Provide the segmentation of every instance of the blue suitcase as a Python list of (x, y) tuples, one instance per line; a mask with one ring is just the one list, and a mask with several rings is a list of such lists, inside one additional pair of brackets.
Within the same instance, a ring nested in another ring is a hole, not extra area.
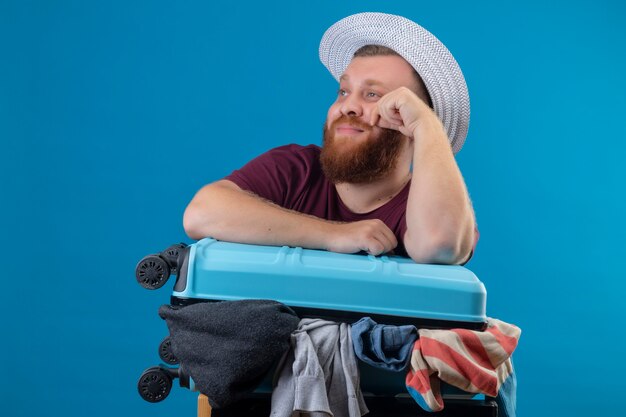
[[(298, 248), (237, 244), (207, 238), (188, 246), (181, 244), (171, 246), (161, 253), (144, 257), (136, 267), (136, 279), (144, 288), (153, 289), (161, 288), (171, 275), (177, 275), (170, 301), (173, 306), (183, 306), (191, 303), (249, 299), (272, 299), (288, 305), (301, 317), (315, 317), (352, 323), (367, 315), (378, 323), (395, 325), (412, 324), (419, 328), (464, 328), (481, 331), (486, 325), (486, 292), (484, 286), (472, 272), (460, 266), (418, 264), (404, 257), (336, 253)], [(423, 415), (420, 408), (406, 393), (404, 375), (385, 371), (360, 363), (361, 386), (373, 416), (377, 415), (373, 406), (382, 408), (387, 415)], [(162, 365), (145, 370), (138, 383), (139, 393), (146, 401), (162, 401), (169, 394), (173, 379), (179, 378), (181, 386), (194, 389), (193, 381), (182, 369)], [(497, 415), (497, 408), (491, 399), (476, 397), (450, 387), (443, 389), (446, 404), (445, 415)], [(269, 394), (271, 385), (269, 377), (250, 399), (232, 408), (233, 415), (269, 415)], [(177, 364), (167, 337), (159, 347), (160, 358), (170, 365)], [(229, 415), (225, 408), (220, 415)]]

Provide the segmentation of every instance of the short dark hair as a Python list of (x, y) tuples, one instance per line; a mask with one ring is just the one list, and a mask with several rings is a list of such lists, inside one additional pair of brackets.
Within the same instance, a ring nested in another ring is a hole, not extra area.
[(382, 45), (365, 45), (360, 48), (354, 53), (353, 57), (372, 56), (381, 56), (390, 55), (401, 56), (392, 49)]
[[(353, 55), (353, 58), (357, 57), (380, 56), (385, 56), (392, 55), (402, 57), (397, 52), (390, 48), (382, 45), (377, 45), (371, 44), (360, 47)], [(428, 91), (421, 77), (413, 67), (413, 73), (417, 83), (418, 89), (421, 88), (425, 93), (427, 97), (427, 103), (432, 109), (432, 100)]]

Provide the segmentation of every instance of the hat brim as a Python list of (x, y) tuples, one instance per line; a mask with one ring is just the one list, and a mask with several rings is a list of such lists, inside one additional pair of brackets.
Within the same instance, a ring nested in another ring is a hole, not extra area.
[(469, 128), (470, 105), (467, 85), (459, 65), (446, 47), (431, 33), (419, 25), (403, 17), (389, 14), (367, 12), (349, 16), (332, 25), (323, 35), (319, 49), (320, 60), (338, 82), (357, 50), (366, 45), (381, 45), (392, 49), (413, 66), (424, 82), (433, 104), (433, 108), (445, 127), (452, 149), (455, 154), (462, 148)]

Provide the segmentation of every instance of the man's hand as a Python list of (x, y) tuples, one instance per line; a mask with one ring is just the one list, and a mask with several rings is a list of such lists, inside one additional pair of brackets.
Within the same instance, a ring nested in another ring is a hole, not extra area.
[(370, 254), (374, 255), (378, 255), (389, 252), (397, 246), (398, 242), (393, 232), (381, 220), (373, 219), (347, 223), (335, 223), (331, 224), (327, 236), (327, 250), (340, 253), (355, 253), (361, 251), (365, 251)]
[(438, 123), (440, 123), (436, 115), (429, 106), (412, 91), (406, 87), (401, 87), (386, 94), (377, 102), (377, 106), (372, 113), (370, 120), (370, 125), (376, 125), (383, 128), (398, 130), (404, 135), (410, 138), (414, 138), (414, 133), (419, 123), (426, 119), (434, 120)]

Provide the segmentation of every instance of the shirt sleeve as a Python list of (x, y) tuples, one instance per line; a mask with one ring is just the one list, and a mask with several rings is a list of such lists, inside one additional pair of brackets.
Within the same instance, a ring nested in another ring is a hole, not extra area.
[(306, 160), (303, 156), (299, 145), (287, 145), (272, 149), (255, 158), (242, 167), (224, 178), (233, 182), (244, 190), (249, 191), (282, 207), (288, 207), (290, 199), (308, 171)]

